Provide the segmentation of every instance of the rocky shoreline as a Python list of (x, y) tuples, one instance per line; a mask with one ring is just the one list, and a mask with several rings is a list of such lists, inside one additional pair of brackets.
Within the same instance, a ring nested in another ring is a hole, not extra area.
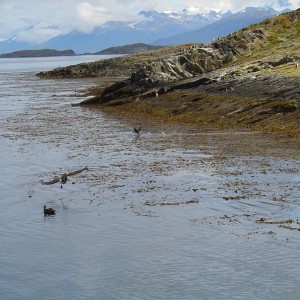
[(263, 131), (281, 132), (291, 134), (300, 134), (300, 113), (299, 104), (300, 94), (299, 79), (277, 74), (272, 76), (264, 75), (253, 76), (253, 74), (233, 76), (220, 80), (221, 70), (166, 85), (160, 85), (149, 88), (144, 86), (134, 89), (132, 84), (126, 85), (128, 80), (120, 81), (103, 89), (101, 94), (77, 104), (83, 106), (91, 106), (99, 108), (108, 113), (126, 114), (129, 119), (139, 114), (145, 118), (154, 118), (161, 121), (185, 124), (194, 124), (220, 128), (239, 128)]

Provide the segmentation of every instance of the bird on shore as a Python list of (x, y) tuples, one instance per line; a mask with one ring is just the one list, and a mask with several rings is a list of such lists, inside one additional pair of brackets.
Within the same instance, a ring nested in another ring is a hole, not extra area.
[(61, 177), (60, 181), (61, 185), (61, 189), (62, 188), (62, 184), (65, 184), (67, 181), (68, 180), (67, 175), (65, 172)]
[(55, 215), (56, 211), (52, 208), (47, 208), (45, 204), (44, 207), (44, 213), (45, 217), (47, 215)]
[(233, 93), (234, 89), (231, 85), (231, 87), (226, 87), (226, 91), (227, 93), (231, 91), (232, 91)]
[(134, 128), (134, 132), (137, 134), (139, 134), (139, 133), (141, 130), (141, 126), (137, 129), (138, 128)]

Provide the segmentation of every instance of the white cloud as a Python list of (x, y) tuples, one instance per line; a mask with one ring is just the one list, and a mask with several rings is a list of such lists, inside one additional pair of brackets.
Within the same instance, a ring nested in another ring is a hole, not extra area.
[(110, 12), (106, 11), (108, 10), (102, 6), (94, 6), (91, 4), (87, 2), (83, 2), (83, 3), (78, 4), (76, 8), (78, 16), (79, 22), (79, 28), (83, 31), (89, 31), (93, 29), (94, 27), (104, 23), (109, 20), (112, 16), (111, 16)]
[(55, 26), (42, 22), (32, 26), (27, 29), (19, 31), (16, 36), (16, 39), (22, 41), (26, 41), (35, 44), (54, 37), (60, 34), (61, 33), (61, 29)]
[[(10, 38), (15, 35), (17, 35), (16, 39), (23, 40), (29, 40), (39, 42), (46, 39), (56, 32), (67, 32), (74, 26), (73, 21), (75, 15), (72, 8), (68, 9), (72, 1), (62, 1), (54, 0), (50, 1), (34, 0), (23, 1), (21, 0), (0, 0), (0, 36)], [(52, 30), (48, 28), (52, 26)], [(43, 38), (43, 32), (45, 33)]]

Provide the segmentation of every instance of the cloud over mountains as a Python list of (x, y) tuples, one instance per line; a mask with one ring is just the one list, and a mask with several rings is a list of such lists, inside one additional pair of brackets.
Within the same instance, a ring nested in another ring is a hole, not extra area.
[(92, 31), (95, 27), (100, 26), (109, 21), (140, 21), (141, 16), (137, 14), (142, 10), (149, 10), (154, 9), (160, 11), (181, 11), (185, 8), (187, 13), (195, 13), (206, 10), (225, 11), (230, 10), (234, 12), (242, 9), (246, 6), (271, 6), (276, 9), (281, 9), (286, 8), (295, 9), (300, 6), (300, 0), (257, 0), (244, 2), (239, 0), (232, 0), (228, 1), (218, 0), (210, 0), (209, 2), (202, 0), (150, 0), (142, 2), (138, 0), (74, 0), (53, 0), (49, 1), (43, 0), (2, 0), (0, 3), (0, 11), (1, 15), (0, 24), (0, 40), (8, 39), (14, 36), (18, 41), (26, 41), (39, 43), (52, 37), (75, 30), (86, 32)]

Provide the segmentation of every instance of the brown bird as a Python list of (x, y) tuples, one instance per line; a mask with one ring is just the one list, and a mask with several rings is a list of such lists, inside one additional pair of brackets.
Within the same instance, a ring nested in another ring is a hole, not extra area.
[(60, 182), (60, 183), (65, 184), (67, 181), (68, 180), (67, 175), (65, 172), (61, 177)]
[(47, 208), (45, 204), (44, 206), (44, 215), (54, 215), (55, 214), (55, 210), (52, 208)]
[(61, 185), (61, 189), (62, 188), (62, 184), (65, 184), (67, 182), (68, 178), (66, 173), (64, 173), (61, 177), (60, 181)]

